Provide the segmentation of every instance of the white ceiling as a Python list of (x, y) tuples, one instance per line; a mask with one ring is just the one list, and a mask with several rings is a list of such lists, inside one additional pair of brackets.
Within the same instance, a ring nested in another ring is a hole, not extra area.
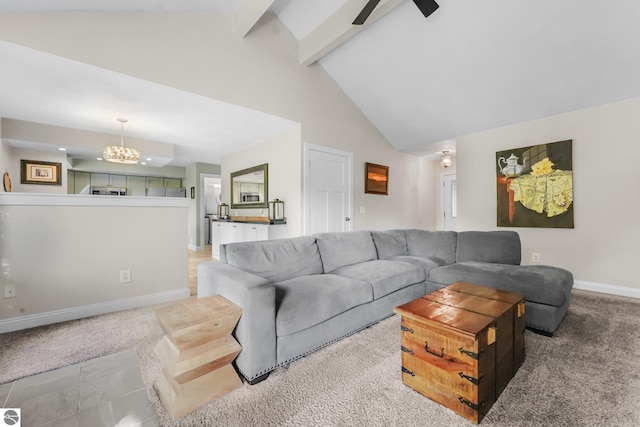
[[(74, 61), (0, 41), (0, 58), (4, 59), (0, 73), (0, 117), (105, 133), (121, 134), (121, 125), (116, 119), (120, 117), (128, 119), (123, 132), (125, 136), (174, 144), (173, 165), (186, 165), (198, 162), (219, 164), (222, 157), (238, 149), (283, 131), (295, 122), (237, 106)], [(66, 146), (69, 157), (95, 159), (101, 153), (84, 150), (80, 147)], [(57, 150), (57, 146), (42, 144), (39, 149)], [(159, 163), (157, 158), (155, 163), (149, 161), (149, 166), (164, 166), (166, 162)], [(19, 141), (8, 141), (14, 145), (21, 145)], [(114, 144), (119, 144), (119, 138), (114, 138)]]
[[(457, 137), (469, 133), (640, 96), (640, 0), (618, 0), (604, 2), (597, 0), (439, 0), (440, 8), (426, 20), (411, 0), (407, 1), (320, 59), (320, 63), (396, 149), (417, 154), (426, 154), (453, 146)], [(59, 92), (45, 90), (50, 83), (44, 80), (38, 90), (38, 111), (34, 112), (34, 104), (17, 106), (6, 100), (12, 93), (1, 84), (0, 115), (7, 115), (8, 108), (26, 115), (20, 119), (118, 134), (119, 128), (115, 118), (101, 116), (96, 100), (103, 105), (121, 102), (123, 108), (151, 112), (142, 123), (129, 122), (125, 129), (136, 137), (176, 143), (176, 162), (205, 161), (215, 163), (213, 155), (207, 156), (215, 142), (235, 136), (240, 142), (287, 127), (287, 121), (70, 61), (33, 52), (12, 52), (34, 61), (43, 60), (63, 68), (69, 65), (82, 77), (78, 83), (96, 86), (96, 79), (111, 89), (100, 93), (68, 84), (64, 89), (77, 95), (64, 97), (66, 105), (60, 105)], [(0, 10), (206, 10), (227, 11), (235, 8), (240, 0), (168, 0), (152, 2), (148, 0), (0, 0)], [(299, 41), (348, 0), (276, 0), (270, 8)], [(240, 129), (220, 127), (235, 114), (259, 114), (261, 125), (245, 135)], [(190, 114), (208, 108), (226, 119), (205, 130), (198, 114), (189, 120)], [(87, 117), (70, 117), (64, 110), (71, 102), (84, 106), (76, 111), (92, 111)], [(16, 47), (0, 43), (2, 57)], [(25, 79), (22, 96), (32, 86)], [(129, 93), (146, 93), (145, 97), (130, 97)], [(170, 110), (176, 99), (180, 99), (180, 106)], [(43, 77), (31, 75), (23, 79)], [(169, 96), (173, 102), (163, 102)]]

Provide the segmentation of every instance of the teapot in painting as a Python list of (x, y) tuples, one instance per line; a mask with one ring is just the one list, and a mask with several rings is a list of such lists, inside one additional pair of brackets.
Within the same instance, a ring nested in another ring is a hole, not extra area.
[[(524, 164), (521, 165), (517, 162), (519, 158), (512, 153), (507, 159), (500, 157), (498, 161), (498, 165), (501, 173), (507, 177), (516, 177), (518, 176), (523, 172)], [(501, 164), (504, 163), (504, 166)]]

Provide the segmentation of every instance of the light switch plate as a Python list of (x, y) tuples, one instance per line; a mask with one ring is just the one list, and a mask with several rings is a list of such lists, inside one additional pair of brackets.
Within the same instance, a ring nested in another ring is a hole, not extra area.
[(16, 285), (14, 284), (5, 284), (4, 289), (4, 298), (7, 299), (12, 298), (16, 298), (17, 294)]

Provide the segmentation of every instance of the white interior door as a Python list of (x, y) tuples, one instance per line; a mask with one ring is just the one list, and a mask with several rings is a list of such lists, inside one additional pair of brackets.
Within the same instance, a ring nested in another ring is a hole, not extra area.
[(443, 226), (444, 230), (455, 231), (456, 229), (457, 205), (457, 197), (456, 174), (448, 174), (443, 176)]
[(352, 203), (352, 154), (347, 152), (309, 144), (305, 144), (305, 233), (309, 235), (322, 232), (351, 231)]

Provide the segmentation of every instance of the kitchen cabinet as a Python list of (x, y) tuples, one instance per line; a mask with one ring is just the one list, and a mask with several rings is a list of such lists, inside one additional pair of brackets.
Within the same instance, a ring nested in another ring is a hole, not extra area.
[(109, 186), (116, 187), (126, 188), (127, 184), (127, 176), (125, 175), (111, 175), (110, 173), (109, 178)]
[(226, 222), (212, 221), (211, 228), (212, 258), (220, 259), (219, 245), (224, 244), (238, 242), (269, 240), (270, 230), (271, 225), (267, 224), (240, 223), (236, 222)]
[(244, 241), (252, 241), (269, 240), (269, 225), (265, 224), (244, 224)]
[(91, 173), (91, 186), (96, 187), (105, 187), (107, 186), (125, 188), (127, 185), (127, 179), (126, 175), (109, 174), (101, 173)]
[(166, 188), (181, 188), (182, 186), (182, 180), (178, 178), (164, 178), (163, 186)]
[(220, 240), (220, 244), (223, 244), (235, 242), (240, 242), (244, 241), (244, 224), (238, 223), (225, 223), (221, 230)]
[(164, 178), (156, 177), (147, 177), (146, 180), (146, 188), (157, 187), (164, 187)]
[(104, 173), (86, 172), (82, 171), (68, 170), (67, 189), (67, 194), (91, 194), (91, 187), (103, 187), (126, 188), (126, 196), (142, 197), (146, 196), (146, 188), (182, 188), (182, 178), (152, 177)]
[(75, 171), (74, 174), (74, 189), (73, 194), (90, 194), (91, 180), (91, 175), (89, 172), (85, 172)]
[(219, 260), (220, 256), (219, 249), (222, 225), (224, 223), (213, 221), (212, 220), (210, 229), (211, 237), (210, 236), (212, 247), (212, 257)]
[(98, 187), (96, 186), (104, 187), (109, 185), (109, 174), (101, 173), (91, 173), (91, 179), (90, 177), (92, 187)]
[(145, 177), (141, 176), (127, 176), (127, 196), (144, 197), (145, 195), (146, 185), (146, 181)]

